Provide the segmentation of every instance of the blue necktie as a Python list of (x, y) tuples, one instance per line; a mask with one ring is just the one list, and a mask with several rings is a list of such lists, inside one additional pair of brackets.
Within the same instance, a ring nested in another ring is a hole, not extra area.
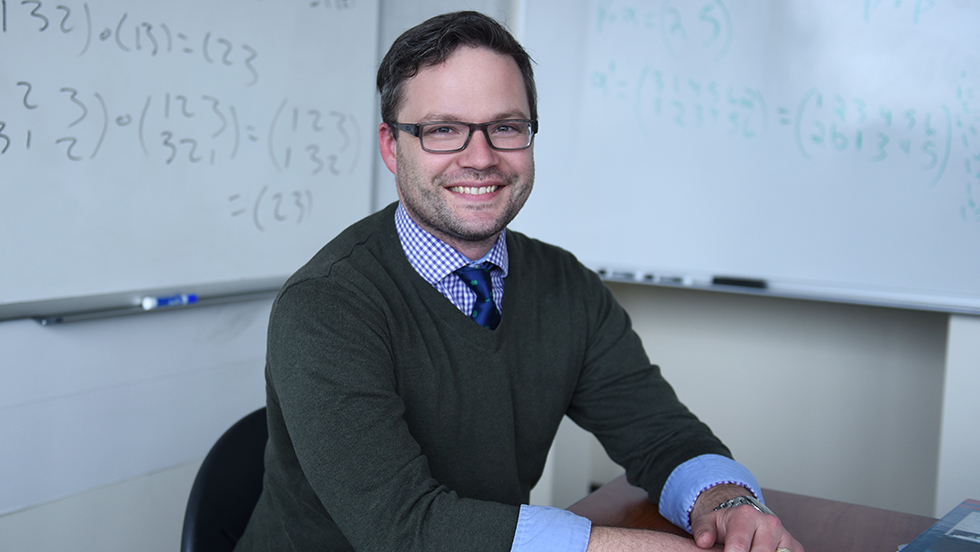
[(496, 328), (501, 319), (501, 315), (496, 306), (492, 296), (491, 280), (489, 271), (491, 265), (485, 263), (476, 267), (467, 266), (454, 271), (476, 294), (477, 298), (471, 316), (477, 323), (492, 330)]

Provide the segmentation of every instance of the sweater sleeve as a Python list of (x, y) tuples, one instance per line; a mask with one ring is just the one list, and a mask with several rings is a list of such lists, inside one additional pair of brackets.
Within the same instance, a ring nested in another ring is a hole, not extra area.
[(270, 387), (281, 409), (286, 435), (279, 435), (270, 424), (270, 438), (274, 445), (292, 448), (298, 469), (315, 498), (314, 504), (290, 495), (289, 484), (280, 501), (296, 499), (288, 514), (296, 517), (296, 539), (320, 523), (332, 521), (355, 550), (510, 550), (519, 516), (519, 507), (461, 497), (432, 478), (426, 457), (404, 421), (405, 405), (397, 392), (383, 305), (354, 285), (299, 284), (283, 292), (278, 299), (270, 321), (267, 375)]
[(585, 429), (595, 434), (613, 460), (625, 468), (629, 482), (645, 489), (651, 497), (659, 497), (668, 477), (676, 467), (693, 458), (705, 454), (713, 454), (730, 457), (730, 452), (697, 417), (680, 402), (669, 383), (663, 378), (658, 367), (651, 364), (639, 338), (633, 330), (628, 316), (605, 285), (590, 273), (587, 277), (591, 282), (586, 309), (590, 331), (582, 370), (568, 412), (569, 417)]

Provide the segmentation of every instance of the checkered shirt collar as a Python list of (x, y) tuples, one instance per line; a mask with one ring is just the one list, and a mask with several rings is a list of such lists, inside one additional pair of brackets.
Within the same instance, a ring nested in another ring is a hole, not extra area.
[(500, 269), (504, 278), (508, 275), (509, 261), (506, 243), (506, 228), (502, 231), (495, 244), (483, 258), (476, 261), (471, 261), (447, 244), (430, 234), (415, 223), (408, 214), (400, 202), (395, 212), (395, 224), (402, 247), (410, 263), (427, 282), (434, 285), (461, 267), (487, 262), (491, 263)]

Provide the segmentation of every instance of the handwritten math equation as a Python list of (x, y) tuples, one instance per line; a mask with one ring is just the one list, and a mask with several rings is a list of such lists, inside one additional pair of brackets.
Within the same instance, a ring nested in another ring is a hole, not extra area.
[[(964, 68), (944, 98), (925, 105), (902, 105), (813, 86), (795, 98), (772, 100), (761, 87), (664, 69), (675, 64), (643, 61), (642, 53), (633, 52), (631, 59), (596, 57), (586, 75), (586, 88), (592, 98), (631, 119), (644, 135), (675, 131), (722, 133), (743, 141), (790, 138), (801, 158), (814, 161), (843, 161), (903, 167), (910, 174), (921, 174), (923, 183), (933, 187), (942, 179), (962, 182), (965, 193), (960, 211), (963, 219), (980, 223), (980, 75), (977, 68)], [(733, 25), (724, 2), (703, 0), (683, 5), (674, 1), (623, 4), (609, 0), (598, 2), (595, 13), (595, 31), (600, 41), (630, 32), (662, 37), (665, 47), (655, 41), (645, 43), (648, 49), (694, 59), (720, 58), (727, 54)], [(867, 24), (874, 24), (875, 18), (902, 17), (915, 26), (928, 16), (935, 3), (925, 0), (865, 0), (863, 15)]]
[(39, 33), (48, 40), (55, 41), (58, 47), (67, 52), (77, 52), (77, 57), (104, 56), (109, 48), (141, 59), (177, 55), (184, 56), (233, 74), (247, 85), (254, 85), (259, 79), (258, 62), (259, 52), (244, 42), (208, 31), (196, 36), (184, 32), (177, 26), (163, 22), (142, 21), (126, 12), (114, 14), (101, 14), (87, 3), (74, 7), (59, 2), (47, 2), (40, 0), (0, 0), (0, 15), (3, 33), (22, 36), (26, 33)]
[(726, 3), (721, 0), (671, 0), (623, 5), (611, 0), (602, 0), (596, 8), (595, 29), (598, 34), (614, 34), (632, 31), (639, 31), (659, 38), (666, 50), (676, 57), (706, 57), (720, 59), (729, 51), (733, 36), (733, 26), (731, 16)]
[[(226, 211), (230, 219), (248, 220), (261, 232), (275, 225), (302, 224), (313, 215), (314, 196), (324, 192), (324, 184), (352, 174), (361, 163), (362, 131), (355, 116), (344, 109), (262, 92), (264, 58), (260, 50), (241, 38), (208, 31), (191, 32), (172, 22), (142, 20), (128, 12), (108, 13), (96, 2), (76, 4), (38, 0), (0, 0), (0, 37), (6, 55), (29, 56), (34, 49), (56, 52), (65, 59), (98, 60), (99, 67), (116, 72), (92, 86), (93, 79), (26, 70), (16, 71), (5, 67), (0, 75), (0, 174), (27, 165), (57, 162), (75, 171), (112, 170), (140, 157), (150, 166), (203, 175), (203, 169), (213, 167), (225, 175), (248, 174), (228, 193)], [(180, 67), (216, 72), (218, 87), (153, 76), (156, 65), (145, 69), (150, 60), (169, 56)], [(309, 10), (344, 12), (355, 8), (356, 0), (321, 0), (302, 3)], [(275, 184), (255, 183), (266, 171), (274, 175)], [(127, 81), (132, 68), (137, 80), (135, 84)], [(275, 71), (267, 71), (265, 78), (275, 80)]]
[[(352, 174), (360, 160), (361, 130), (354, 114), (295, 103), (284, 97), (278, 105), (266, 105), (267, 119), (261, 120), (241, 114), (234, 104), (212, 95), (168, 92), (150, 95), (135, 101), (125, 98), (116, 99), (111, 92), (85, 91), (66, 86), (55, 89), (39, 88), (29, 81), (17, 81), (14, 90), (2, 90), (3, 98), (17, 97), (16, 105), (0, 104), (0, 168), (5, 157), (28, 157), (36, 149), (54, 150), (63, 162), (82, 164), (105, 160), (112, 163), (115, 156), (141, 155), (159, 166), (225, 166), (238, 161), (251, 165), (264, 157), (286, 181), (291, 173), (299, 180)], [(290, 216), (281, 204), (274, 207), (276, 221), (292, 220), (300, 224), (309, 215), (313, 192), (306, 190), (289, 190), (287, 194), (299, 193), (303, 197), (291, 202), (296, 208)], [(231, 216), (239, 216), (241, 194), (236, 194)], [(259, 213), (253, 213), (257, 228), (263, 230), (269, 225), (259, 222)], [(107, 144), (113, 144), (113, 151), (106, 152)], [(12, 121), (3, 115), (17, 115)], [(258, 200), (268, 199), (260, 192)]]

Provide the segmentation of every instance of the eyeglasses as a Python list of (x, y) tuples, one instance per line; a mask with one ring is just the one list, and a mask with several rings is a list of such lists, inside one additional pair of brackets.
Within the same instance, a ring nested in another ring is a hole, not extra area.
[(537, 120), (519, 119), (509, 119), (477, 124), (452, 121), (413, 124), (399, 123), (388, 123), (393, 127), (407, 132), (419, 138), (423, 150), (434, 153), (449, 153), (461, 151), (466, 148), (474, 131), (482, 131), (492, 149), (503, 151), (525, 150), (531, 146), (534, 134), (539, 130)]

